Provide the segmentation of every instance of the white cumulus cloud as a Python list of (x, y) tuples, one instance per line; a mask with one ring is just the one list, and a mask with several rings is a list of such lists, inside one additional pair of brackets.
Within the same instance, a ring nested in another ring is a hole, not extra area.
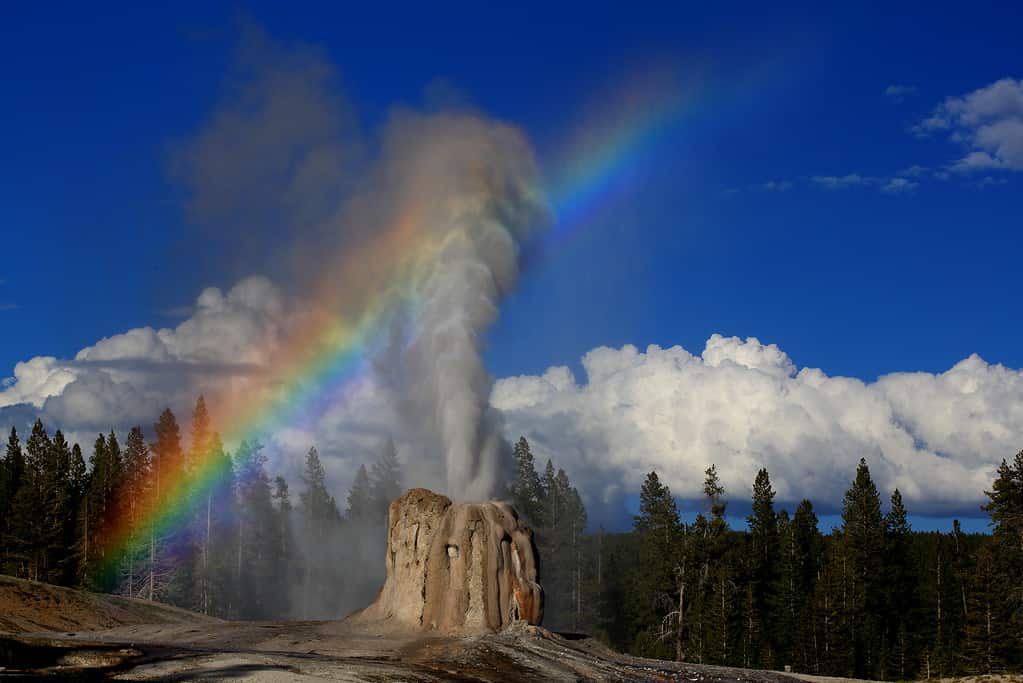
[(48, 397), (60, 394), (68, 384), (77, 378), (74, 370), (58, 362), (57, 358), (46, 356), (39, 356), (26, 361), (17, 363), (14, 369), (14, 375), (3, 380), (4, 391), (0, 391), (0, 407), (24, 403), (40, 408)]
[(96, 430), (135, 424), (149, 424), (164, 407), (179, 409), (190, 404), (200, 390), (219, 394), (243, 388), (245, 378), (267, 363), (286, 331), (289, 319), (276, 286), (264, 277), (253, 277), (241, 281), (225, 293), (216, 288), (207, 288), (198, 297), (193, 315), (175, 328), (140, 327), (101, 340), (67, 360), (39, 356), (16, 365), (13, 377), (4, 380), (4, 389), (0, 394), (0, 407), (31, 404), (46, 421), (66, 430)]
[[(837, 506), (860, 457), (866, 457), (882, 489), (900, 488), (915, 512), (969, 514), (976, 511), (998, 462), (1023, 446), (1023, 372), (971, 356), (943, 373), (906, 372), (886, 375), (873, 382), (830, 375), (817, 368), (802, 368), (777, 345), (713, 334), (699, 355), (680, 347), (598, 347), (582, 357), (582, 381), (568, 367), (554, 366), (542, 374), (507, 377), (496, 382), (490, 401), (502, 416), (509, 441), (525, 434), (542, 462), (550, 456), (583, 492), (597, 520), (638, 490), (646, 474), (655, 468), (679, 496), (699, 498), (704, 468), (716, 463), (732, 500), (746, 499), (757, 468), (768, 467), (782, 502), (809, 497), (824, 508)], [(228, 290), (207, 289), (197, 298), (192, 316), (170, 329), (137, 328), (103, 339), (66, 360), (40, 356), (18, 364), (0, 392), (0, 428), (39, 414), (50, 429), (60, 428), (88, 449), (97, 431), (140, 424), (148, 430), (164, 406), (175, 410), (186, 434), (189, 411), (199, 391), (214, 403), (265, 385), (253, 380), (273, 359), (302, 313), (266, 278), (248, 278)], [(303, 455), (312, 444), (318, 446), (340, 501), (359, 463), (373, 459), (386, 438), (394, 435), (411, 485), (443, 485), (442, 459), (409, 457), (416, 450), (398, 434), (396, 406), (373, 372), (365, 372), (320, 400), (321, 410), (281, 424), (264, 437), (272, 469), (298, 482)]]
[(715, 463), (732, 498), (748, 499), (750, 484), (758, 468), (767, 467), (782, 501), (796, 501), (804, 497), (832, 507), (839, 502), (860, 457), (865, 457), (883, 489), (898, 487), (919, 512), (975, 512), (998, 462), (1020, 448), (1023, 419), (1023, 373), (971, 356), (943, 374), (895, 373), (870, 383), (851, 378), (831, 376), (816, 368), (800, 368), (776, 345), (712, 335), (700, 356), (681, 348), (596, 348), (582, 358), (587, 381), (579, 383), (567, 367), (552, 368), (542, 375), (511, 377), (496, 382), (491, 403), (505, 414), (509, 436), (526, 435), (541, 458), (552, 457), (581, 485), (591, 502), (611, 502), (623, 494), (636, 492), (648, 471), (657, 470), (679, 496), (699, 498), (704, 469)]

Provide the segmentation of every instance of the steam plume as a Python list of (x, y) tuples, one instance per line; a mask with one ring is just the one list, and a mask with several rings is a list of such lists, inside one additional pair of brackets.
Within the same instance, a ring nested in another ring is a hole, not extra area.
[[(221, 424), (263, 422), (247, 416), (271, 412), (293, 414), (299, 394), (308, 394), (306, 374), (338, 375), (321, 369), (369, 358), (397, 413), (396, 430), (407, 462), (406, 483), (444, 490), (457, 499), (492, 496), (500, 475), (501, 432), (496, 415), (488, 408), (491, 382), (481, 357), (482, 334), (495, 319), (501, 301), (518, 277), (520, 244), (545, 217), (535, 161), (529, 143), (517, 129), (465, 110), (422, 113), (402, 109), (391, 114), (378, 136), (356, 141), (350, 108), (339, 94), (332, 68), (315, 49), (285, 50), (257, 31), (248, 41), (242, 84), (235, 86), (209, 122), (178, 155), (178, 170), (191, 188), (193, 215), (226, 238), (246, 245), (245, 258), (282, 265), (303, 323), (292, 326), (249, 396), (267, 396), (273, 411), (247, 406), (221, 417)], [(288, 123), (298, 115), (314, 128)], [(224, 217), (247, 216), (245, 226)], [(265, 132), (272, 131), (273, 144), (267, 145)]]
[[(404, 302), (406, 314), (395, 326), (385, 363), (377, 364), (396, 396), (403, 429), (409, 442), (444, 453), (447, 491), (457, 498), (481, 499), (493, 495), (500, 475), (501, 429), (496, 415), (488, 408), (491, 382), (481, 355), (482, 334), (495, 319), (503, 296), (516, 283), (520, 243), (539, 222), (540, 206), (535, 189), (536, 171), (529, 145), (515, 129), (466, 114), (421, 116), (403, 113), (392, 122), (382, 166), (382, 177), (395, 179), (397, 206), (416, 206), (417, 222), (435, 246), (414, 268), (416, 275)], [(374, 195), (390, 202), (390, 193), (374, 188)]]

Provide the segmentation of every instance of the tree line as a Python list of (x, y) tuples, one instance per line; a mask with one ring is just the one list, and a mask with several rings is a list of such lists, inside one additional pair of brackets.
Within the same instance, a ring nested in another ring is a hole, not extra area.
[(129, 431), (123, 445), (115, 431), (98, 435), (87, 463), (79, 444), (69, 445), (60, 429), (51, 437), (38, 419), (24, 443), (12, 427), (0, 465), (0, 572), (23, 578), (158, 601), (225, 618), (247, 619), (335, 617), (375, 586), (375, 572), (341, 571), (343, 563), (372, 551), (383, 557), (383, 542), (363, 540), (383, 536), (388, 503), (401, 492), (400, 473), (393, 443), (385, 444), (371, 469), (360, 466), (343, 515), (328, 488), (326, 473), (315, 446), (307, 453), (299, 500), (293, 504), (287, 481), (280, 475), (271, 478), (261, 443), (244, 440), (233, 454), (227, 452), (213, 428), (204, 399), (200, 395), (193, 410), (188, 447), (184, 446), (178, 421), (168, 408), (152, 427), (155, 439), (149, 443), (138, 425)]
[[(545, 594), (545, 625), (556, 630), (589, 632), (618, 649), (638, 655), (694, 662), (890, 680), (1021, 670), (1023, 656), (1023, 451), (1000, 465), (983, 509), (990, 515), (992, 534), (966, 534), (956, 520), (946, 533), (913, 531), (900, 491), (892, 491), (885, 506), (865, 461), (860, 461), (842, 503), (841, 525), (823, 534), (812, 501), (804, 500), (791, 512), (777, 507), (768, 471), (760, 470), (752, 484), (751, 511), (744, 529), (729, 527), (727, 497), (714, 466), (704, 472), (704, 509), (689, 522), (655, 471), (645, 477), (631, 531), (614, 533), (588, 528), (585, 504), (564, 470), (549, 461), (540, 469), (525, 438), (516, 442), (507, 496), (534, 530)], [(383, 443), (375, 463), (358, 468), (343, 513), (330, 491), (324, 467), (315, 446), (306, 454), (301, 491), (294, 503), (286, 479), (268, 472), (261, 444), (244, 440), (231, 454), (222, 446), (201, 396), (193, 411), (186, 445), (175, 414), (166, 409), (153, 426), (151, 442), (140, 427), (131, 428), (123, 442), (114, 431), (96, 436), (88, 461), (80, 447), (36, 421), (26, 440), (12, 428), (0, 465), (0, 571), (19, 577), (154, 600), (231, 619), (332, 618), (367, 604), (382, 583), (387, 505), (403, 491), (394, 443)]]
[(777, 507), (768, 471), (761, 468), (752, 484), (751, 511), (744, 530), (729, 528), (725, 490), (713, 465), (704, 474), (704, 508), (691, 522), (684, 519), (670, 490), (653, 471), (645, 478), (632, 530), (624, 533), (583, 532), (587, 512), (565, 474), (548, 462), (540, 478), (528, 443), (522, 438), (515, 447), (516, 478), (508, 490), (514, 504), (534, 528), (546, 598), (545, 624), (556, 629), (589, 631), (617, 649), (641, 656), (709, 664), (801, 671), (814, 674), (890, 680), (903, 680), (1023, 669), (1023, 451), (1000, 465), (983, 509), (990, 515), (992, 534), (964, 534), (957, 519), (948, 533), (912, 531), (901, 492), (892, 491), (885, 506), (864, 459), (860, 461), (842, 503), (841, 526), (822, 534), (812, 501), (802, 500), (792, 513)]

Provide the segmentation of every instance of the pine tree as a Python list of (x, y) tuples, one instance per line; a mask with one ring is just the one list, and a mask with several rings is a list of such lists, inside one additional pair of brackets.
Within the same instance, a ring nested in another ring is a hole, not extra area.
[[(720, 481), (715, 464), (705, 470), (703, 491), (706, 502), (706, 512), (698, 515), (688, 534), (690, 552), (695, 571), (689, 619), (689, 648), (692, 653), (692, 660), (698, 662), (721, 661), (728, 656), (731, 644), (728, 625), (732, 618), (728, 604), (721, 608), (722, 589), (731, 577), (732, 569), (725, 565), (728, 552), (728, 525), (725, 517), (728, 503), (724, 500), (724, 488)], [(749, 624), (747, 618), (742, 629), (741, 662), (749, 662), (751, 644)], [(749, 614), (751, 595), (747, 589), (743, 600), (745, 612)]]
[(545, 593), (545, 618), (554, 628), (565, 629), (577, 628), (582, 612), (582, 548), (581, 535), (586, 523), (586, 513), (578, 492), (572, 487), (567, 475), (562, 469), (555, 469), (553, 462), (549, 460), (546, 467), (541, 492), (541, 502), (543, 526), (536, 531), (535, 539), (540, 556), (543, 560), (543, 582)]
[[(634, 518), (633, 528), (639, 538), (640, 573), (637, 577), (637, 616), (640, 623), (649, 625), (650, 632), (647, 641), (649, 650), (639, 654), (674, 656), (677, 661), (686, 661), (685, 649), (688, 576), (687, 557), (683, 547), (683, 531), (676, 503), (668, 486), (662, 484), (656, 472), (649, 472), (643, 484), (640, 494), (640, 514)], [(654, 645), (659, 641), (663, 646)]]
[(543, 531), (548, 535), (558, 525), (562, 503), (556, 481), (556, 471), (552, 460), (548, 459), (541, 482), (542, 511), (540, 515), (543, 521)]
[(0, 568), (2, 568), (3, 558), (2, 554), (3, 550), (2, 537), (3, 539), (4, 528), (8, 513), (10, 497), (10, 476), (8, 468), (8, 460), (6, 453), (0, 456)]
[(20, 526), (27, 521), (24, 517), (24, 512), (16, 508), (16, 502), (23, 506), (26, 501), (24, 496), (19, 496), (20, 491), (27, 483), (27, 468), (24, 455), (16, 429), (12, 427), (5, 452), (4, 464), (6, 484), (5, 506), (0, 517), (0, 542), (3, 546), (0, 552), (0, 569), (5, 573), (22, 576), (24, 572), (25, 564), (19, 552), (18, 547), (27, 532)]
[[(300, 502), (303, 514), (310, 520), (318, 521), (335, 519), (340, 518), (335, 500), (330, 494), (326, 486), (326, 475), (316, 448), (312, 447), (307, 454), (303, 479), (305, 489), (300, 495)], [(318, 527), (317, 532), (326, 530), (322, 527)]]
[(852, 667), (852, 650), (847, 625), (850, 602), (849, 573), (849, 563), (840, 532), (834, 532), (824, 543), (821, 563), (814, 586), (813, 614), (815, 619), (813, 630), (815, 673), (826, 675), (847, 675)]
[(747, 520), (750, 532), (750, 581), (751, 601), (747, 623), (750, 652), (750, 664), (755, 667), (777, 668), (775, 657), (777, 644), (773, 642), (774, 622), (776, 615), (780, 542), (776, 515), (773, 503), (775, 495), (766, 469), (760, 469), (753, 484), (752, 513)]
[(47, 532), (44, 489), (44, 481), (47, 474), (47, 461), (51, 454), (51, 442), (40, 420), (36, 420), (29, 438), (26, 442), (24, 457), (24, 469), (12, 502), (11, 519), (11, 553), (18, 567), (18, 573), (21, 577), (36, 580), (43, 580)]
[(124, 475), (121, 490), (121, 503), (126, 519), (128, 538), (124, 553), (123, 580), (123, 593), (133, 597), (141, 594), (145, 586), (147, 573), (143, 571), (148, 554), (148, 538), (142, 525), (147, 512), (147, 505), (150, 494), (150, 478), (151, 466), (149, 449), (140, 426), (135, 426), (129, 431), (123, 456)]
[(123, 473), (123, 465), (120, 447), (115, 434), (111, 431), (108, 436), (99, 434), (94, 444), (87, 500), (86, 543), (86, 553), (85, 560), (88, 574), (95, 589), (108, 592), (114, 590), (118, 582), (119, 568), (109, 555), (114, 551), (112, 535), (119, 519)]
[(900, 491), (896, 488), (891, 497), (890, 509), (885, 517), (884, 562), (884, 595), (879, 605), (883, 610), (881, 675), (885, 678), (897, 678), (904, 681), (909, 675), (916, 659), (910, 639), (910, 618), (916, 607), (915, 587), (917, 582), (914, 572), (911, 550), (911, 538), (912, 532)]
[(1013, 638), (1004, 630), (1003, 603), (1004, 597), (993, 543), (987, 542), (978, 555), (970, 586), (965, 637), (962, 649), (967, 671), (971, 673), (993, 674), (1003, 669), (1006, 663), (1004, 653)]
[(222, 617), (229, 617), (236, 613), (235, 607), (239, 597), (235, 591), (234, 570), (235, 565), (234, 542), (238, 535), (237, 531), (239, 516), (236, 495), (236, 476), (231, 456), (225, 451), (219, 435), (214, 432), (211, 436), (207, 466), (210, 484), (208, 493), (209, 511), (208, 573), (209, 577), (207, 609), (210, 614)]
[(935, 675), (942, 677), (955, 673), (958, 667), (956, 652), (961, 636), (960, 610), (956, 608), (960, 601), (957, 586), (959, 582), (955, 574), (955, 536), (941, 533), (935, 533), (925, 555), (926, 559), (923, 572), (927, 577), (927, 591), (922, 598), (925, 602), (927, 621), (919, 631), (926, 636), (926, 646), (922, 653), (923, 674), (928, 677)]
[(238, 617), (245, 619), (266, 619), (274, 615), (280, 595), (266, 590), (273, 584), (279, 544), (277, 515), (273, 506), (270, 481), (265, 469), (266, 458), (259, 443), (242, 441), (236, 454), (236, 468), (238, 472), (238, 487), (239, 519), (237, 557)]
[(193, 472), (201, 465), (211, 446), (211, 440), (213, 435), (210, 418), (204, 396), (199, 395), (192, 413), (191, 422), (190, 447), (186, 456), (186, 471)]
[(1009, 462), (1003, 460), (997, 471), (997, 475), (990, 491), (984, 492), (989, 499), (982, 509), (990, 514), (993, 529), (992, 542), (995, 549), (994, 579), (1001, 593), (1000, 607), (992, 616), (992, 632), (1004, 636), (1005, 652), (1010, 653), (1007, 664), (1012, 667), (1023, 667), (1023, 449)]
[(365, 465), (361, 464), (358, 470), (347, 498), (346, 520), (355, 521), (366, 521), (373, 518), (374, 502), (372, 494), (372, 485)]
[(579, 493), (571, 484), (566, 473), (559, 468), (556, 478), (563, 499), (562, 520), (559, 531), (563, 538), (561, 544), (561, 555), (556, 558), (565, 582), (562, 596), (563, 604), (562, 620), (575, 631), (579, 630), (583, 612), (583, 542), (582, 538), (586, 524), (586, 511)]
[(880, 498), (865, 460), (861, 459), (852, 485), (844, 497), (842, 515), (842, 540), (848, 565), (849, 590), (848, 609), (849, 643), (852, 648), (851, 658), (852, 674), (863, 679), (876, 676), (879, 654), (879, 615), (884, 596), (883, 585), (884, 523), (881, 511)]
[(177, 486), (181, 485), (184, 464), (180, 433), (180, 429), (176, 417), (169, 408), (163, 411), (154, 427), (156, 441), (150, 444), (152, 459), (154, 486), (154, 496), (158, 505), (162, 505), (164, 500), (172, 493), (170, 486)]
[[(148, 528), (150, 555), (146, 591), (147, 599), (157, 599), (181, 606), (189, 604), (189, 588), (192, 584), (190, 568), (181, 561), (188, 555), (187, 530), (178, 525), (171, 528), (160, 528), (155, 523), (158, 513), (150, 514), (153, 523)], [(180, 430), (175, 414), (168, 408), (163, 411), (154, 426), (155, 441), (150, 443), (152, 476), (151, 504), (156, 511), (165, 510), (169, 500), (184, 495), (184, 458), (181, 443)]]
[[(212, 491), (208, 489), (189, 503), (193, 510), (190, 523), (188, 551), (189, 557), (184, 558), (187, 565), (193, 569), (193, 580), (189, 590), (194, 608), (205, 614), (209, 613), (210, 607), (211, 575), (210, 550), (213, 516), (213, 506)], [(185, 470), (190, 483), (195, 481), (199, 469), (212, 454), (211, 450), (213, 435), (209, 416), (204, 397), (200, 395), (192, 412), (190, 446), (186, 455)], [(190, 485), (190, 490), (194, 489), (194, 485)]]
[(69, 503), (69, 522), (73, 523), (73, 530), (68, 546), (71, 551), (71, 565), (69, 569), (69, 585), (84, 585), (86, 577), (86, 551), (88, 535), (87, 498), (90, 486), (90, 477), (80, 445), (76, 443), (72, 446), (69, 470), (69, 484), (71, 495)]
[(535, 466), (535, 460), (525, 436), (520, 438), (514, 447), (513, 454), (516, 466), (516, 476), (509, 489), (509, 495), (515, 508), (523, 518), (531, 524), (538, 527), (542, 525), (543, 499), (543, 488)]
[(288, 484), (282, 476), (278, 475), (274, 480), (274, 488), (272, 496), (276, 512), (278, 548), (273, 555), (274, 561), (271, 591), (276, 597), (273, 613), (278, 616), (287, 614), (289, 583), (294, 571), (293, 560), (295, 551), (292, 518), (293, 507), (291, 502)]
[(820, 671), (819, 649), (814, 626), (818, 621), (814, 608), (814, 594), (821, 561), (823, 539), (818, 528), (818, 520), (810, 500), (803, 500), (798, 506), (792, 520), (789, 524), (785, 547), (784, 573), (785, 609), (788, 615), (787, 625), (791, 630), (791, 659), (795, 668), (800, 671), (814, 673)]
[[(631, 640), (631, 628), (637, 621), (632, 608), (638, 603), (637, 596), (629, 592), (630, 576), (635, 554), (629, 557), (629, 552), (616, 543), (605, 554), (607, 558), (605, 563), (606, 567), (601, 566), (601, 597), (602, 609), (600, 613), (600, 626), (605, 642), (615, 649), (622, 651), (628, 650)], [(625, 542), (634, 538), (634, 533), (622, 537)]]
[[(300, 495), (300, 508), (302, 523), (301, 531), (305, 542), (305, 547), (315, 551), (328, 546), (330, 538), (336, 531), (341, 520), (335, 499), (330, 494), (326, 485), (326, 476), (316, 448), (312, 447), (307, 454), (303, 479), (305, 489)], [(301, 616), (308, 619), (314, 608), (321, 609), (322, 605), (313, 605), (311, 601), (314, 588), (320, 585), (330, 573), (323, 555), (318, 552), (309, 552), (304, 559), (301, 610)], [(342, 587), (337, 586), (335, 593), (339, 593)], [(368, 487), (368, 474), (365, 486)]]
[(370, 474), (370, 491), (372, 502), (373, 515), (378, 520), (382, 528), (387, 522), (388, 511), (390, 503), (401, 495), (402, 491), (400, 464), (398, 460), (396, 448), (392, 439), (388, 439), (378, 459), (372, 466)]
[(61, 431), (57, 429), (52, 440), (43, 489), (45, 518), (44, 525), (46, 548), (46, 580), (52, 583), (67, 585), (73, 580), (73, 545), (76, 516), (70, 478), (70, 471), (72, 455), (71, 448)]

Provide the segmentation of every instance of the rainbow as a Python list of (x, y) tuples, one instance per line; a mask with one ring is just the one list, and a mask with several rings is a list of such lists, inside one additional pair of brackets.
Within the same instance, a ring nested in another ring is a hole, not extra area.
[(548, 188), (548, 194), (555, 213), (555, 227), (546, 239), (549, 247), (556, 247), (612, 201), (641, 165), (655, 154), (657, 142), (670, 134), (696, 102), (695, 91), (682, 85), (671, 69), (653, 67), (644, 79), (631, 81), (626, 87), (615, 90), (592, 109), (601, 113), (580, 126), (560, 155)]
[[(377, 344), (387, 318), (398, 306), (413, 304), (417, 278), (436, 258), (442, 246), (425, 230), (417, 230), (417, 218), (430, 210), (413, 204), (399, 209), (369, 243), (340, 255), (309, 299), (320, 303), (318, 311), (293, 330), (283, 352), (275, 359), (270, 370), (257, 377), (256, 387), (213, 409), (211, 417), (225, 443), (239, 445), (240, 452), (251, 451), (262, 435), (310, 416), (321, 414), (336, 397), (336, 390), (364, 372), (367, 352)], [(608, 113), (582, 126), (565, 151), (546, 192), (555, 214), (555, 224), (542, 240), (554, 247), (603, 206), (627, 178), (637, 163), (651, 152), (657, 139), (679, 120), (693, 97), (670, 79), (660, 76), (635, 84), (611, 99), (616, 106), (597, 108)], [(97, 575), (114, 576), (128, 553), (137, 552), (140, 532), (171, 540), (194, 519), (198, 506), (212, 497), (224, 496), (232, 465), (218, 442), (192, 457), (190, 472), (181, 467), (164, 475), (157, 503), (136, 516), (122, 515), (105, 534), (107, 540)], [(246, 477), (246, 463), (241, 463), (239, 477)]]
[[(212, 412), (213, 423), (221, 426), (222, 441), (250, 449), (266, 434), (303, 416), (322, 412), (324, 399), (361, 371), (369, 347), (383, 327), (382, 322), (396, 303), (409, 295), (416, 277), (441, 248), (415, 229), (416, 207), (410, 207), (399, 215), (367, 245), (343, 255), (329, 272), (342, 274), (320, 284), (318, 294), (322, 311), (309, 317), (290, 337), (290, 341), (270, 372), (258, 378), (258, 387)], [(230, 480), (231, 466), (217, 440), (211, 447), (192, 455), (191, 468), (177, 467), (164, 472), (155, 504), (135, 515), (121, 514), (105, 533), (104, 549), (93, 578), (108, 587), (128, 553), (136, 552), (142, 530), (173, 545), (181, 530), (186, 528), (196, 511), (196, 505), (212, 496), (227, 495), (223, 484)], [(358, 301), (358, 292), (375, 291), (376, 295), (367, 301)], [(239, 475), (243, 480), (252, 463), (241, 463)], [(176, 551), (172, 546), (164, 551), (172, 558)], [(369, 278), (377, 281), (373, 287), (365, 285)], [(330, 309), (341, 313), (329, 315)]]

